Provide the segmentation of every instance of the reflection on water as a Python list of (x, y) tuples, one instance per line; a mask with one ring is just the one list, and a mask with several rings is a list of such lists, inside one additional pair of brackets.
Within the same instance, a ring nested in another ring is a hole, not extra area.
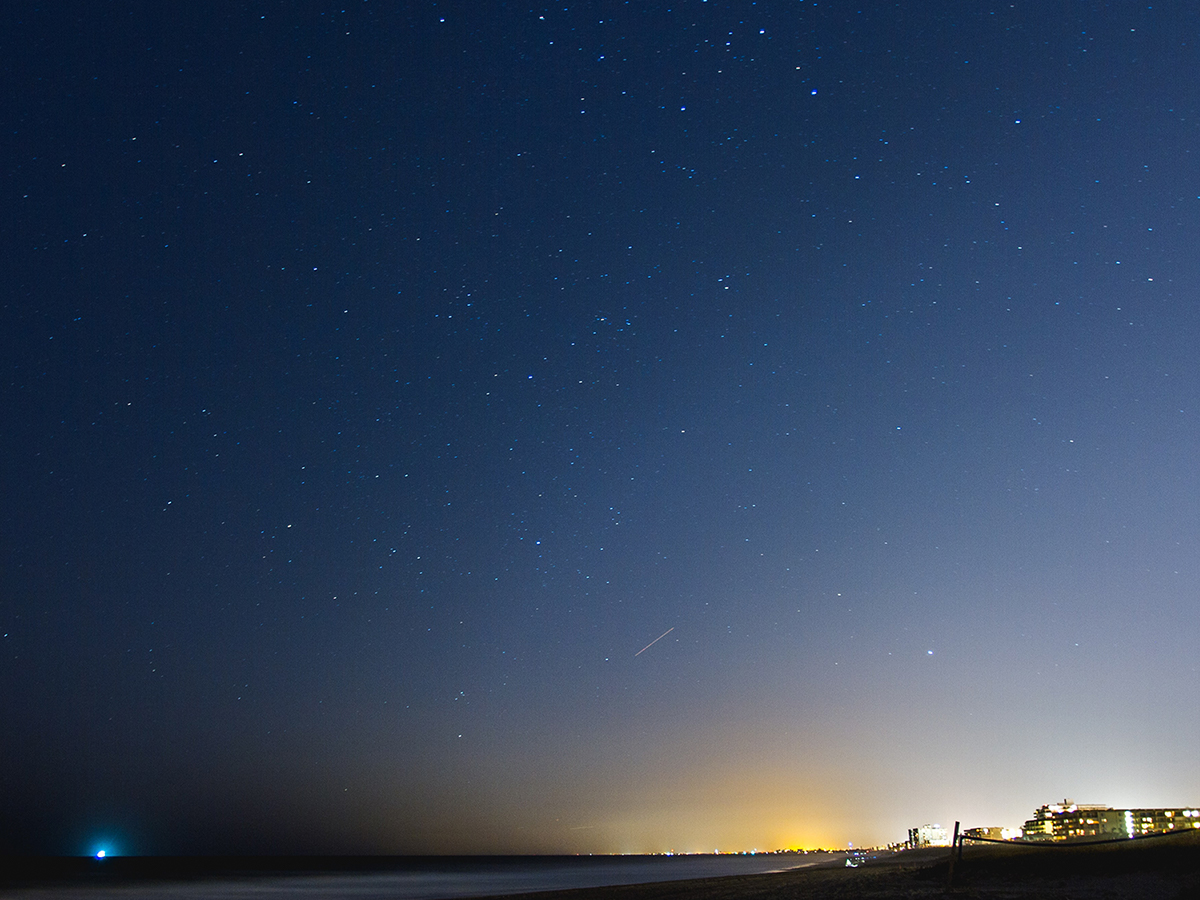
[(399, 862), (395, 871), (327, 874), (275, 875), (239, 879), (219, 878), (170, 883), (111, 885), (76, 885), (26, 889), (8, 893), (7, 900), (209, 900), (265, 900), (269, 898), (297, 898), (303, 900), (439, 900), (490, 895), (773, 872), (814, 865), (832, 858), (823, 854), (795, 855), (757, 855), (737, 856), (498, 858), (454, 858), (408, 865)]

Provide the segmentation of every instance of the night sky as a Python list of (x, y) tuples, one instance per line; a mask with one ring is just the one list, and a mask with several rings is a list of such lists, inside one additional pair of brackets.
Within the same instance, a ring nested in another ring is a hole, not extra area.
[(56, 853), (489, 853), (723, 850), (895, 842), (922, 822), (1013, 826), (1062, 797), (1121, 806), (1199, 804), (1200, 458), (1200, 9), (1187, 2), (591, 2), (350, 2), (12, 5), (0, 26), (4, 121), (0, 240), (0, 850)]

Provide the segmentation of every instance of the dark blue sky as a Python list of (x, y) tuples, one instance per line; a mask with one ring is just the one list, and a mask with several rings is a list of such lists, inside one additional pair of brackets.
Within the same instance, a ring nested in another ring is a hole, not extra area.
[(0, 533), (0, 790), (6, 798), (0, 848), (85, 853), (104, 840), (122, 852), (610, 852), (889, 842), (925, 820), (1012, 825), (1061, 796), (1128, 806), (1196, 804), (1198, 578), (1200, 557), (1200, 159), (1199, 13), (1182, 4), (563, 3), (557, 6), (357, 2), (344, 5), (215, 4), (192, 12), (137, 5), (25, 7), (5, 13), (1, 344), (4, 363)]

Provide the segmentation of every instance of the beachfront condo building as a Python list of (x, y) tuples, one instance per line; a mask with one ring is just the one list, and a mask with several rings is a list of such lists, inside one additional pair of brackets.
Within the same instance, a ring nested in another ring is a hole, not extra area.
[(951, 843), (951, 839), (947, 829), (937, 824), (927, 824), (914, 828), (909, 829), (908, 846), (911, 850), (925, 847), (948, 847)]
[(1060, 803), (1044, 805), (1037, 810), (1033, 818), (1025, 822), (1022, 831), (1023, 839), (1030, 841), (1064, 841), (1133, 838), (1149, 834), (1195, 828), (1200, 830), (1200, 808), (1115, 809), (1104, 805), (1078, 804), (1067, 798)]
[(1008, 841), (1021, 836), (1021, 831), (1001, 826), (977, 826), (963, 830), (962, 837), (966, 840), (989, 841)]

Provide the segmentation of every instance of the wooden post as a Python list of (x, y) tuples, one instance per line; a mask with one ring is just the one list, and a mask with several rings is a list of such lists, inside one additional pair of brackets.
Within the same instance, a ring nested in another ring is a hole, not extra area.
[(955, 821), (954, 831), (949, 859), (947, 882), (947, 890), (953, 890), (953, 882), (956, 852), (960, 844), (959, 830), (960, 826), (960, 821)]

